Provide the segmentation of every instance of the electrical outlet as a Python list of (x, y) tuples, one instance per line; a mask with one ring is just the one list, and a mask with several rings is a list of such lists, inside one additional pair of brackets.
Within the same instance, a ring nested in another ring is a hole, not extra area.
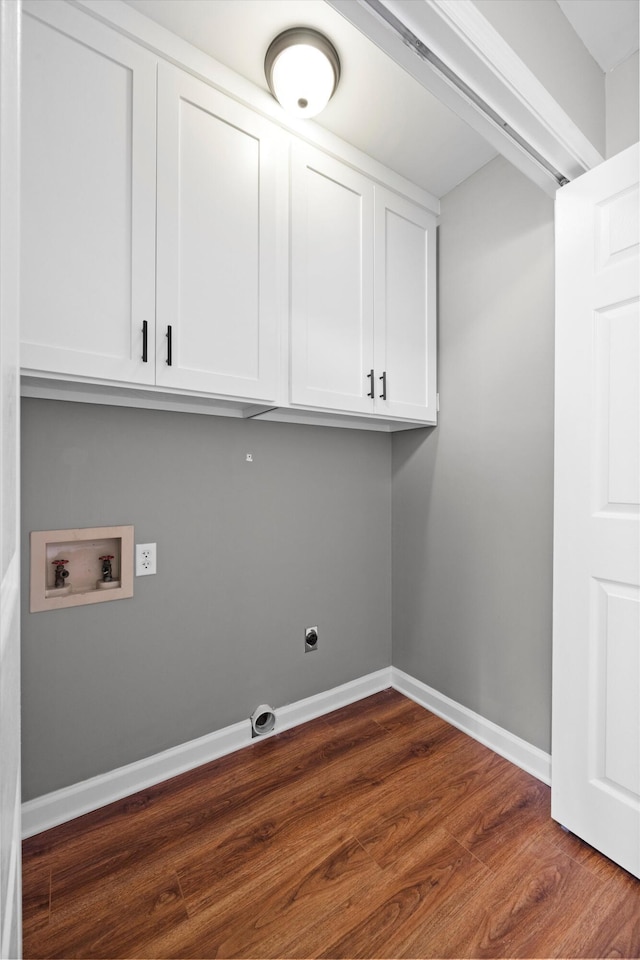
[(136, 544), (135, 549), (136, 568), (135, 572), (137, 576), (156, 575), (156, 543), (148, 543), (146, 544)]

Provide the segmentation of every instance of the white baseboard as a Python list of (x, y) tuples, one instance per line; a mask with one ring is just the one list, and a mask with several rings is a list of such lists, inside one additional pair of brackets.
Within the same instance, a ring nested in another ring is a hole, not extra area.
[[(22, 806), (22, 836), (26, 838), (53, 827), (254, 743), (251, 736), (251, 725), (249, 719), (103, 774), (26, 802)], [(279, 708), (274, 708), (277, 723), (271, 736), (364, 698), (391, 686), (400, 692), (547, 784), (551, 778), (551, 759), (549, 755), (396, 668), (388, 667), (327, 691)]]
[[(22, 806), (22, 837), (27, 838), (206, 763), (252, 744), (250, 719), (248, 719), (196, 739), (127, 765), (25, 802)], [(276, 726), (270, 736), (354, 702), (391, 686), (391, 668), (389, 667), (300, 701), (274, 709), (276, 716)]]
[(551, 756), (538, 748), (418, 680), (392, 666), (392, 685), (395, 689), (508, 760), (548, 785), (551, 783)]
[(275, 732), (281, 732), (374, 694), (392, 686), (392, 667), (387, 667), (358, 679), (321, 693), (282, 707), (276, 710), (277, 722)]

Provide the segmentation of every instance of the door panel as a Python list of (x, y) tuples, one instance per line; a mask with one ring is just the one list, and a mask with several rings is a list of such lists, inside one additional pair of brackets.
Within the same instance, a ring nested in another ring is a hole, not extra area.
[(636, 145), (560, 190), (556, 211), (557, 288), (556, 331), (556, 399), (553, 742), (552, 815), (565, 826), (631, 872), (640, 877), (640, 571), (640, 240), (638, 226), (638, 149)]
[(593, 778), (617, 792), (627, 793), (632, 797), (640, 794), (640, 712), (637, 694), (640, 665), (638, 637), (640, 633), (640, 592), (638, 587), (620, 583), (594, 580), (595, 602), (594, 649), (597, 686), (594, 702), (595, 726), (599, 734), (594, 742)]
[[(258, 340), (259, 294), (259, 272), (246, 270), (247, 263), (257, 263), (259, 251), (259, 179), (260, 145), (257, 139), (227, 123), (213, 121), (210, 114), (184, 100), (180, 109), (181, 231), (180, 258), (180, 366), (184, 369), (203, 370), (203, 356), (212, 358), (210, 369), (221, 375), (257, 379), (259, 372)], [(238, 169), (250, 171), (250, 177), (237, 176)], [(211, 224), (224, 224), (224, 230), (211, 230)], [(221, 318), (229, 319), (228, 327)]]
[(635, 401), (637, 396), (637, 359), (640, 354), (640, 326), (638, 322), (638, 301), (596, 312), (595, 321), (595, 416), (598, 429), (596, 452), (596, 499), (601, 504), (600, 509), (633, 515), (638, 513), (640, 491), (638, 486), (640, 447), (640, 408)]
[[(166, 64), (159, 65), (158, 116), (158, 330), (157, 383), (182, 389), (269, 401), (275, 398), (278, 367), (276, 161), (276, 133), (267, 122), (211, 87)], [(172, 329), (172, 365), (168, 366), (165, 335), (169, 325)]]
[(375, 367), (378, 379), (384, 370), (386, 377), (386, 400), (382, 394), (380, 383), (376, 392), (375, 413), (409, 419), (436, 421), (436, 402), (435, 243), (436, 231), (435, 216), (389, 191), (376, 186), (375, 325)]
[(145, 320), (152, 339), (155, 319), (155, 59), (146, 51), (68, 5), (55, 2), (39, 3), (25, 2), (22, 26), (22, 276), (21, 305), (22, 367), (30, 369), (142, 383), (153, 383), (153, 363), (142, 362), (142, 327)]
[(348, 411), (371, 413), (373, 408), (368, 374), (373, 365), (372, 276), (373, 266), (373, 184), (359, 173), (309, 147), (295, 144), (292, 161), (292, 204), (291, 277), (292, 299), (291, 337), (291, 400), (295, 403)]

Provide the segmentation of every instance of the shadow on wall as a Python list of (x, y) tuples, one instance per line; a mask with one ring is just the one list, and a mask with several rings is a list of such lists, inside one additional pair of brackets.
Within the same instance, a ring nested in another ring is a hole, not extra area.
[(438, 427), (426, 427), (425, 428), (401, 432), (393, 436), (392, 476), (395, 480), (396, 475), (418, 454), (424, 444), (429, 444), (429, 448), (432, 453), (431, 464), (433, 468), (438, 440)]

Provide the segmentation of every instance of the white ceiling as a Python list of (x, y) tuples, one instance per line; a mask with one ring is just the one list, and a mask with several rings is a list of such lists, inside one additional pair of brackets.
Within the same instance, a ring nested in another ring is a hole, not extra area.
[(323, 0), (126, 0), (130, 5), (262, 88), (268, 90), (264, 74), (264, 56), (272, 39), (288, 27), (304, 25), (318, 29), (329, 37), (337, 48), (341, 62), (341, 77), (338, 89), (327, 107), (314, 121), (436, 196), (442, 196), (494, 156), (496, 152), (479, 136)]
[[(339, 87), (329, 104), (315, 122), (440, 198), (496, 155), (494, 149), (337, 12), (323, 0), (125, 0), (131, 6), (267, 91), (263, 67), (265, 54), (271, 40), (288, 27), (304, 25), (318, 29), (331, 39), (339, 52), (342, 70)], [(563, 10), (570, 6), (576, 29), (589, 49), (584, 24), (607, 38), (607, 63), (625, 58), (619, 53), (629, 45), (629, 27), (618, 26), (618, 12), (633, 13), (628, 7), (635, 7), (637, 16), (638, 0), (559, 0)], [(609, 13), (603, 25), (595, 11), (605, 6)]]
[(639, 15), (640, 5), (637, 0), (557, 0), (560, 7), (591, 55), (606, 74), (639, 49)]

